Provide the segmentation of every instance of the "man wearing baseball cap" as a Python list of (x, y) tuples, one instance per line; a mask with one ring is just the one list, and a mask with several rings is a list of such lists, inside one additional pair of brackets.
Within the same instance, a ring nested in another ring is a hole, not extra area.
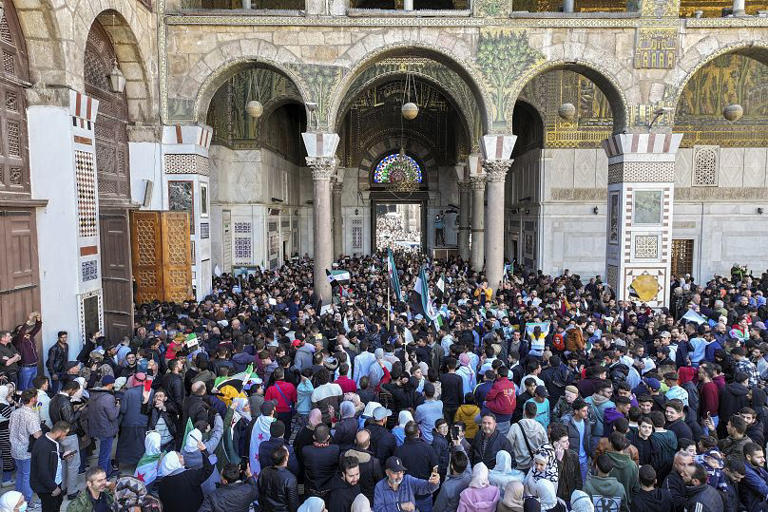
[(376, 510), (380, 512), (413, 512), (415, 508), (415, 496), (432, 494), (438, 489), (440, 482), (438, 471), (433, 471), (428, 480), (419, 479), (407, 474), (407, 470), (399, 457), (391, 456), (386, 460), (385, 469), (386, 477), (377, 483), (374, 494), (374, 503), (376, 503)]
[(381, 461), (387, 460), (387, 458), (394, 454), (397, 444), (396, 438), (386, 427), (387, 418), (392, 415), (392, 411), (380, 406), (373, 410), (372, 417), (367, 422), (366, 428), (370, 431), (371, 450), (377, 458)]

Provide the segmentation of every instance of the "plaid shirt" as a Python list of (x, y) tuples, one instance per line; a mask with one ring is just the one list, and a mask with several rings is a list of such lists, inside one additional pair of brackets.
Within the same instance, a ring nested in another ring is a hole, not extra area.
[(749, 380), (748, 387), (752, 388), (758, 384), (759, 380), (759, 375), (756, 368), (755, 364), (745, 358), (735, 363), (735, 368), (736, 372), (741, 372), (745, 373), (749, 375)]

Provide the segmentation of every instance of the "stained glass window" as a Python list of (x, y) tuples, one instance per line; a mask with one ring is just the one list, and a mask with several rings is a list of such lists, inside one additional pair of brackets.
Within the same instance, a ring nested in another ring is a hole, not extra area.
[(422, 183), (423, 176), (421, 168), (417, 162), (408, 155), (397, 153), (393, 153), (383, 158), (375, 168), (373, 178), (374, 183), (381, 184), (386, 184), (404, 182), (409, 182)]

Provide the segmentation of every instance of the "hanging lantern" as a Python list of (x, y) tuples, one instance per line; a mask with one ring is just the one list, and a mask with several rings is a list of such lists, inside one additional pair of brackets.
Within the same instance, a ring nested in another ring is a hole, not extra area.
[(260, 101), (255, 100), (251, 100), (246, 105), (246, 111), (252, 118), (256, 119), (260, 117), (263, 113), (263, 106)]
[(125, 89), (126, 81), (122, 71), (119, 69), (116, 58), (113, 62), (113, 67), (109, 75), (110, 84), (113, 92), (118, 93), (123, 93)]
[(727, 121), (733, 122), (738, 121), (742, 117), (744, 112), (742, 106), (738, 104), (730, 104), (723, 109), (723, 116)]
[(571, 103), (563, 103), (558, 109), (558, 114), (560, 118), (566, 121), (573, 121), (576, 114), (576, 110), (575, 106)]
[(412, 120), (416, 118), (418, 114), (419, 110), (418, 106), (412, 102), (408, 102), (403, 104), (401, 108), (401, 112), (403, 117), (408, 120)]

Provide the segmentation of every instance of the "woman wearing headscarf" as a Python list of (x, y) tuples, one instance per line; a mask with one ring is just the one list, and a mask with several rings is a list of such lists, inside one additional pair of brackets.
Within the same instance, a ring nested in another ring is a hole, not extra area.
[(508, 482), (504, 490), (503, 499), (498, 504), (496, 512), (523, 512), (524, 500), (524, 486), (521, 481), (513, 480)]
[(465, 352), (459, 355), (460, 366), (456, 369), (456, 374), (462, 378), (463, 384), (463, 395), (473, 392), (476, 385), (476, 375), (474, 371), (471, 367), (469, 355)]
[(398, 425), (394, 427), (391, 431), (395, 437), (397, 442), (397, 446), (402, 446), (404, 442), (405, 438), (405, 434), (404, 430), (407, 423), (411, 421), (414, 421), (411, 412), (407, 410), (404, 410), (399, 413), (398, 418)]
[(143, 387), (146, 377), (145, 373), (135, 373), (130, 380), (132, 386), (125, 391), (120, 402), (120, 426), (115, 457), (120, 463), (134, 466), (142, 456), (142, 447), (145, 437), (149, 418), (143, 411), (144, 396), (150, 395)]
[(303, 448), (313, 444), (314, 431), (316, 426), (322, 423), (322, 414), (320, 410), (316, 408), (311, 410), (308, 416), (307, 423), (297, 434), (293, 442), (294, 450), (297, 459), (299, 463), (299, 473), (297, 476), (298, 481), (302, 483), (304, 471)]
[(24, 500), (24, 496), (19, 491), (6, 491), (0, 498), (0, 512), (26, 512), (28, 503)]
[(494, 512), (500, 497), (499, 489), (495, 486), (490, 484), (489, 479), (489, 471), (487, 467), (484, 463), (480, 462), (474, 466), (470, 483), (468, 488), (461, 492), (457, 512)]
[(161, 460), (165, 453), (161, 451), (161, 436), (159, 432), (154, 431), (150, 431), (146, 434), (144, 442), (145, 450), (143, 455), (137, 465), (134, 475), (149, 488), (157, 480)]
[(310, 497), (301, 504), (296, 512), (327, 512), (323, 499), (318, 497)]
[(369, 401), (366, 405), (362, 413), (358, 419), (358, 429), (361, 430), (365, 428), (365, 422), (369, 419), (373, 417), (373, 412), (376, 408), (381, 407), (381, 404), (375, 401)]
[(11, 475), (15, 469), (15, 464), (10, 452), (9, 423), (10, 416), (14, 408), (9, 399), (12, 394), (13, 385), (9, 384), (0, 386), (0, 453), (2, 457), (2, 486), (13, 485), (14, 481)]
[(197, 447), (201, 455), (202, 467), (194, 469), (185, 469), (185, 459), (179, 452), (170, 452), (163, 457), (160, 464), (160, 474), (161, 478), (158, 485), (160, 499), (164, 506), (164, 512), (188, 512), (194, 510), (198, 510), (203, 501), (203, 492), (202, 485), (212, 475), (214, 467), (209, 460), (207, 448), (202, 442), (198, 441)]
[(333, 436), (333, 443), (339, 445), (340, 449), (342, 453), (353, 446), (355, 442), (355, 437), (357, 430), (357, 420), (355, 417), (355, 405), (350, 401), (343, 401), (340, 406), (340, 412), (341, 420), (337, 422)]
[[(219, 470), (222, 470), (226, 464), (240, 464), (242, 456), (248, 458), (246, 438), (248, 429), (251, 419), (250, 410), (247, 398), (243, 397), (231, 397), (223, 423), (223, 432), (222, 439), (216, 450), (216, 454), (218, 459), (217, 466)], [(244, 455), (242, 450), (245, 450)]]
[(493, 470), (489, 471), (489, 482), (494, 485), (499, 489), (501, 498), (503, 498), (508, 483), (514, 481), (522, 482), (525, 475), (521, 471), (511, 468), (512, 457), (506, 450), (499, 450), (496, 455), (496, 463)]
[[(209, 462), (216, 463), (215, 455), (207, 455), (208, 454), (214, 454), (221, 440), (223, 433), (223, 422), (220, 416), (216, 415), (213, 428), (207, 440), (203, 441), (205, 430), (210, 430), (207, 424), (203, 421), (198, 422), (193, 430), (189, 432), (184, 442), (182, 449), (185, 467), (189, 469), (197, 469), (203, 466), (204, 459), (208, 459), (212, 456), (214, 460)], [(219, 480), (219, 474), (215, 467), (211, 475), (202, 485), (204, 494), (207, 494), (215, 490), (216, 484)], [(201, 442), (206, 448), (205, 454), (200, 447)]]
[(542, 478), (536, 482), (536, 495), (539, 499), (542, 511), (561, 512), (566, 512), (566, 506), (556, 497), (556, 489), (553, 483), (549, 479)]

